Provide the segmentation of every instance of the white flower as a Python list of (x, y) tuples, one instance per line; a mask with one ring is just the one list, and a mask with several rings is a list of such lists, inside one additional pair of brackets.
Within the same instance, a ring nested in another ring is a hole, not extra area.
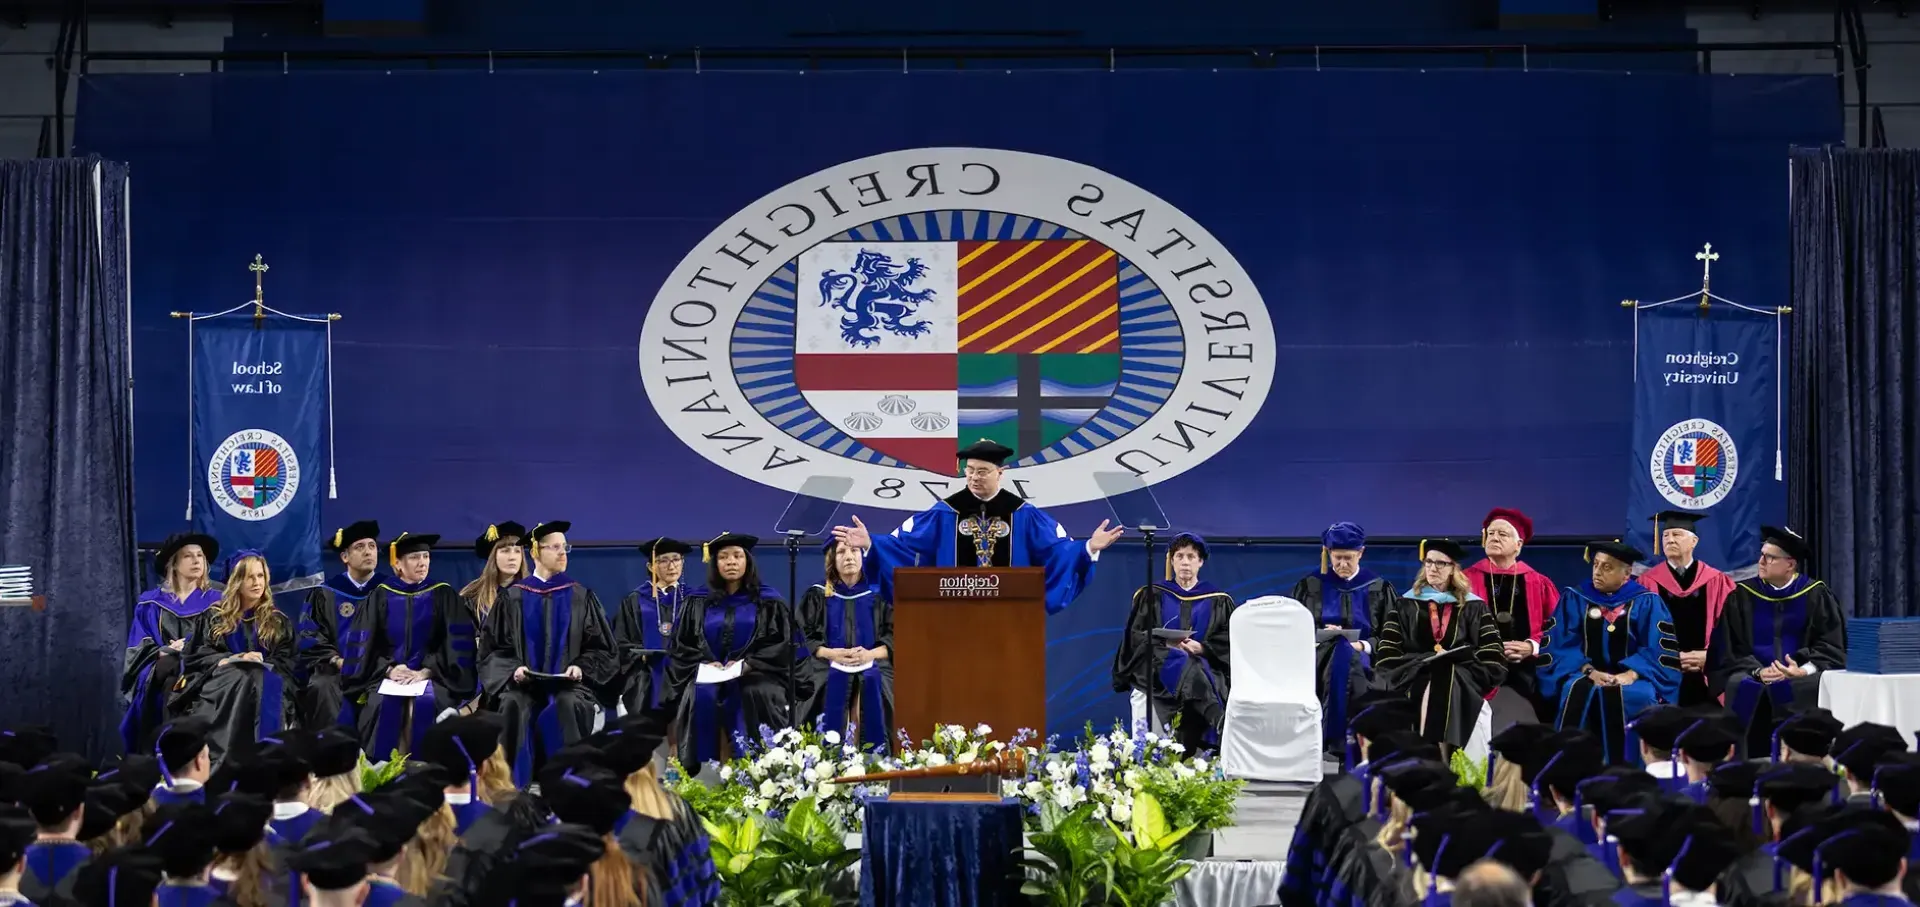
[(931, 766), (942, 766), (948, 764), (947, 756), (938, 752), (927, 754), (926, 759), (926, 765)]
[(1175, 753), (1184, 753), (1186, 749), (1183, 744), (1169, 741), (1165, 744), (1166, 748)]
[(823, 801), (833, 797), (838, 788), (837, 786), (829, 781), (821, 781), (816, 789), (817, 793), (817, 798)]
[(778, 787), (773, 780), (766, 780), (761, 783), (758, 789), (761, 796), (768, 797), (772, 797), (778, 792)]
[(861, 776), (866, 774), (867, 770), (864, 764), (858, 763), (849, 763), (840, 773), (840, 777)]
[(1130, 821), (1131, 811), (1130, 803), (1124, 799), (1112, 804), (1109, 814), (1115, 823), (1125, 823)]
[(983, 723), (976, 726), (973, 733), (977, 736), (981, 737), (985, 737), (991, 734), (993, 729), (988, 725)]
[(1107, 745), (1103, 742), (1097, 742), (1089, 751), (1089, 757), (1091, 761), (1105, 761), (1109, 760), (1111, 756), (1111, 752)]
[(784, 747), (775, 747), (764, 754), (762, 761), (769, 765), (782, 765), (790, 761), (791, 755)]
[(802, 772), (802, 776), (809, 782), (817, 782), (821, 780), (821, 775), (818, 767), (809, 767)]
[(838, 731), (828, 730), (823, 736), (824, 743), (831, 745), (838, 745), (841, 741), (841, 737)]
[(734, 770), (732, 766), (728, 765), (722, 765), (719, 770), (719, 778), (723, 783), (731, 780), (734, 774)]
[(1203, 772), (1208, 769), (1208, 761), (1203, 757), (1196, 757), (1192, 762), (1192, 768), (1197, 771)]
[(1124, 785), (1131, 790), (1139, 790), (1144, 784), (1144, 780), (1143, 773), (1138, 770), (1129, 768), (1122, 776)]
[(1195, 769), (1183, 763), (1175, 763), (1173, 766), (1173, 771), (1176, 777), (1183, 780), (1191, 778), (1197, 774)]
[(1095, 805), (1093, 812), (1094, 816), (1097, 820), (1105, 820), (1108, 816), (1108, 809), (1106, 803), (1099, 803)]
[(1029, 800), (1039, 800), (1044, 792), (1044, 787), (1041, 782), (1037, 781), (1028, 781), (1020, 791), (1020, 795)]
[(743, 799), (743, 807), (750, 812), (761, 812), (765, 810), (767, 804), (762, 798), (751, 795)]
[(802, 751), (803, 754), (813, 757), (816, 761), (822, 757), (822, 751), (820, 746), (808, 744)]
[(959, 754), (955, 761), (956, 764), (968, 764), (977, 760), (977, 751), (974, 747), (969, 749)]

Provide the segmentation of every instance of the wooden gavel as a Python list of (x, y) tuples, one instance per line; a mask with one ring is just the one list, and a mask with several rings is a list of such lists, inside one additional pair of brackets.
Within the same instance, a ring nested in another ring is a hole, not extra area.
[(1003, 776), (1024, 774), (1027, 766), (1027, 751), (1021, 747), (1009, 747), (989, 758), (968, 763), (899, 770), (836, 778), (830, 782), (837, 784), (857, 784), (900, 779), (915, 778), (994, 774)]

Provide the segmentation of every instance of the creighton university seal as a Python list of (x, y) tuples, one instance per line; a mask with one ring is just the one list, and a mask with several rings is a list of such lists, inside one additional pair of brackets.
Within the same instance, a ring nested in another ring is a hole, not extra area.
[(1737, 479), (1739, 463), (1738, 453), (1730, 435), (1720, 424), (1704, 419), (1688, 419), (1675, 424), (1664, 431), (1654, 445), (1650, 459), (1650, 475), (1661, 496), (1675, 506), (1690, 510), (1703, 510), (1718, 504), (1730, 494)]
[(893, 152), (840, 164), (776, 189), (722, 223), (686, 256), (656, 295), (640, 339), (639, 364), (648, 397), (664, 421), (699, 454), (739, 475), (791, 492), (816, 475), (852, 479), (852, 505), (914, 510), (955, 490), (955, 450), (963, 440), (992, 439), (1015, 450), (1013, 490), (1050, 506), (1097, 500), (1111, 493), (1112, 477), (1154, 484), (1194, 468), (1235, 440), (1265, 403), (1274, 371), (1274, 331), (1254, 283), (1222, 244), (1196, 222), (1146, 189), (1081, 163), (994, 149), (930, 148)]
[(244, 429), (229, 436), (218, 446), (209, 460), (207, 478), (213, 501), (226, 513), (236, 518), (249, 521), (264, 521), (277, 516), (289, 506), (299, 490), (301, 475), (298, 458), (289, 444), (276, 433), (261, 429)]

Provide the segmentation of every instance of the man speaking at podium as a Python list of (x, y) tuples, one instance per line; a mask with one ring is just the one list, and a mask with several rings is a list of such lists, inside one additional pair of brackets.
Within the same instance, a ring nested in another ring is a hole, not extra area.
[(1003, 445), (984, 439), (958, 451), (967, 487), (910, 518), (890, 534), (873, 537), (857, 515), (852, 526), (836, 526), (832, 531), (839, 544), (867, 551), (869, 575), (880, 584), (881, 598), (893, 602), (893, 571), (900, 567), (1044, 567), (1047, 611), (1051, 614), (1064, 609), (1086, 586), (1100, 551), (1111, 545), (1125, 530), (1104, 520), (1085, 543), (1071, 539), (1056, 521), (1019, 495), (1001, 488), (1006, 461), (1015, 451)]

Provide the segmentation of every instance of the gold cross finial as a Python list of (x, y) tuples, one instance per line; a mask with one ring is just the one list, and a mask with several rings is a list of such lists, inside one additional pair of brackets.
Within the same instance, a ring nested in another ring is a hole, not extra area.
[(1695, 258), (1703, 263), (1702, 291), (1701, 295), (1700, 306), (1703, 310), (1709, 307), (1709, 299), (1710, 273), (1712, 263), (1720, 258), (1719, 253), (1713, 252), (1711, 244), (1707, 243), (1703, 246), (1703, 250), (1695, 254)]
[(254, 318), (256, 329), (260, 327), (264, 319), (264, 295), (263, 282), (264, 274), (269, 270), (269, 266), (264, 263), (262, 255), (256, 254), (252, 262), (249, 266), (249, 270), (254, 273), (256, 281), (256, 290)]

